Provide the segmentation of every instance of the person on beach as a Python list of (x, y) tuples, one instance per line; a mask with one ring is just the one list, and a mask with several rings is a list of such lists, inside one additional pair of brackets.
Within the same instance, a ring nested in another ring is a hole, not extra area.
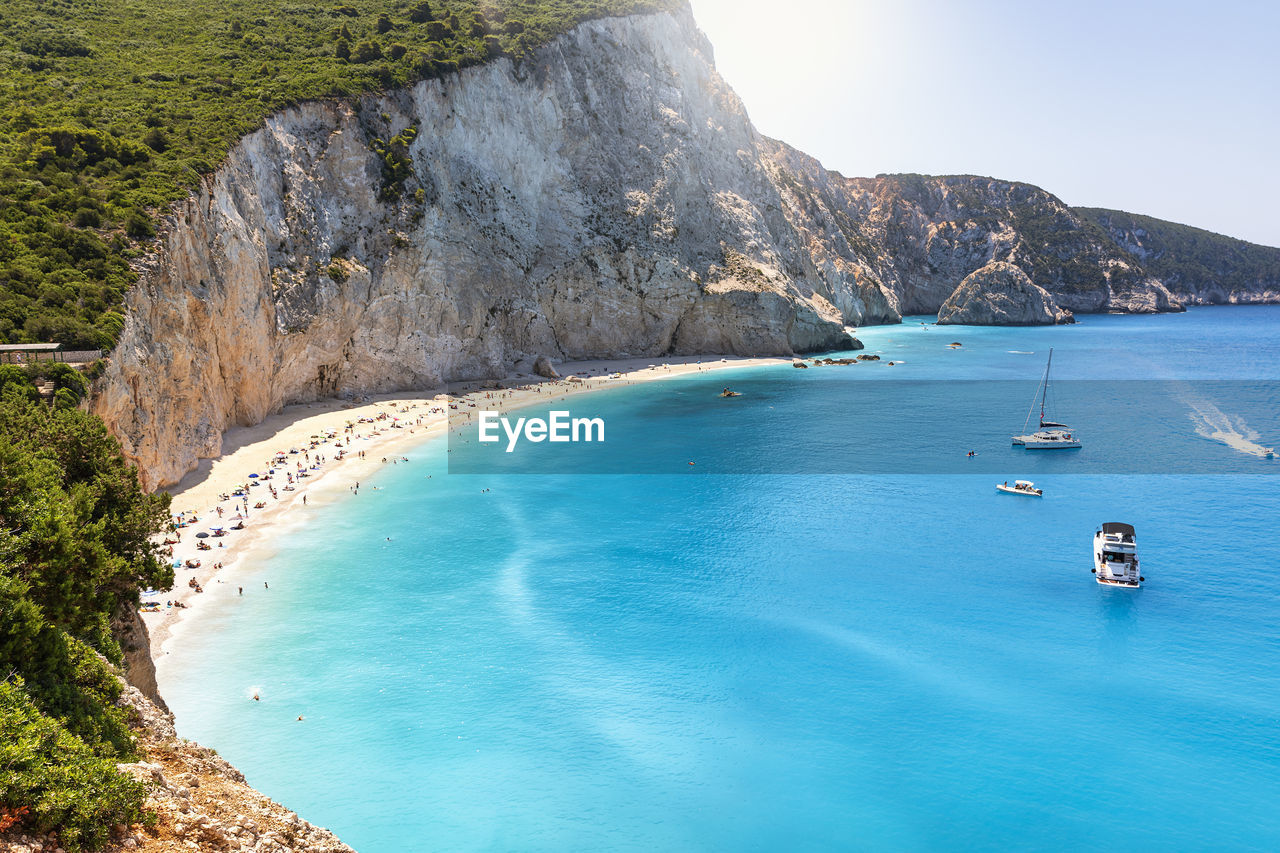
[(238, 588), (238, 593), (239, 595), (243, 595), (243, 587), (241, 586), (239, 587)]

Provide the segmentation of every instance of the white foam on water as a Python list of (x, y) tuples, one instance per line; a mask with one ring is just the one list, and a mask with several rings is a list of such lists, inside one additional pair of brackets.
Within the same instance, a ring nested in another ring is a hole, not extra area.
[(1261, 435), (1247, 425), (1242, 418), (1225, 413), (1210, 401), (1185, 394), (1183, 400), (1191, 410), (1189, 416), (1195, 426), (1196, 433), (1205, 438), (1225, 445), (1241, 453), (1260, 458), (1267, 458), (1270, 449), (1258, 443)]

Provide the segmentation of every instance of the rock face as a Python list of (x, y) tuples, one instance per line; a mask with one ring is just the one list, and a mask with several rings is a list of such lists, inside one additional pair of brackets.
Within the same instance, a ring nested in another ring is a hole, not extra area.
[(135, 605), (123, 602), (111, 619), (111, 634), (122, 647), (124, 673), (129, 683), (139, 690), (148, 700), (167, 712), (167, 707), (159, 693), (154, 662), (151, 656), (149, 632)]
[(1014, 326), (1063, 324), (1075, 322), (1072, 314), (1058, 306), (1047, 291), (1036, 285), (1018, 266), (1002, 261), (994, 261), (967, 276), (943, 304), (938, 313), (938, 324), (975, 325), (1009, 325)]
[(882, 293), (890, 310), (901, 315), (935, 313), (967, 275), (996, 260), (1017, 265), (1062, 307), (1079, 313), (1181, 311), (1181, 304), (1131, 256), (1087, 220), (1050, 193), (1033, 185), (974, 176), (881, 175), (875, 178), (848, 178), (826, 171), (815, 160), (783, 144), (772, 141), (769, 155), (788, 202), (789, 215), (826, 225), (828, 235), (818, 242), (838, 253), (850, 253), (863, 260), (858, 275)]
[(555, 369), (550, 360), (545, 356), (539, 356), (534, 363), (533, 370), (536, 375), (546, 378), (553, 379), (557, 379), (560, 375)]
[[(138, 825), (127, 830), (119, 848), (164, 852), (185, 849), (287, 853), (354, 853), (331, 832), (312, 824), (248, 786), (243, 775), (213, 751), (175, 736), (172, 716), (127, 685), (118, 703), (128, 711), (144, 760), (118, 767), (143, 782), (151, 789), (146, 808), (157, 816), (154, 826)], [(297, 724), (301, 729), (306, 723), (300, 719)]]
[[(152, 488), (175, 482), (201, 458), (217, 455), (226, 427), (255, 423), (287, 403), (346, 394), (433, 387), (448, 380), (502, 377), (517, 361), (699, 353), (786, 354), (848, 347), (847, 324), (898, 319), (859, 258), (829, 249), (817, 255), (802, 230), (806, 217), (787, 211), (759, 137), (740, 102), (715, 72), (710, 49), (687, 11), (586, 22), (517, 64), (506, 58), (410, 88), (353, 102), (307, 104), (278, 114), (235, 146), (220, 169), (174, 210), (128, 301), (126, 328), (92, 403)], [(398, 135), (413, 173), (401, 186), (386, 183), (378, 150)]]
[(1263, 246), (1192, 227), (1126, 212), (1094, 208), (1077, 208), (1077, 212), (1094, 222), (1118, 247), (1136, 259), (1153, 275), (1158, 276), (1176, 298), (1187, 304), (1245, 304), (1280, 303), (1280, 249)]

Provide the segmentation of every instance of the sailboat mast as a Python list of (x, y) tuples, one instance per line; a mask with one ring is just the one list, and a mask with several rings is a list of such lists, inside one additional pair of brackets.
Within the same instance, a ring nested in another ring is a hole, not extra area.
[(1042, 429), (1044, 425), (1045, 405), (1047, 397), (1047, 393), (1049, 382), (1049, 375), (1051, 367), (1053, 349), (1051, 347), (1042, 386), (1042, 395), (1040, 411), (1040, 425)]

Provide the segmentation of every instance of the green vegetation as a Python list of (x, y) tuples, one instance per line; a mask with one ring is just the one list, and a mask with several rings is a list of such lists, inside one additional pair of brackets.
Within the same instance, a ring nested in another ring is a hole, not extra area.
[(1237, 291), (1254, 291), (1280, 285), (1280, 249), (1263, 246), (1193, 227), (1126, 212), (1093, 208), (1074, 208), (1075, 212), (1096, 226), (1122, 249), (1136, 255), (1148, 273), (1160, 278), (1175, 294), (1217, 289), (1224, 296)]
[[(347, 96), (441, 76), (502, 54), (518, 58), (585, 19), (674, 8), (680, 0), (430, 0), (348, 0), (344, 4), (298, 0), (9, 0), (0, 19), (0, 342), (60, 341), (71, 349), (111, 349), (121, 329), (122, 298), (136, 277), (129, 265), (156, 233), (157, 217), (192, 184), (213, 170), (233, 144), (275, 110), (312, 99)], [(385, 185), (395, 187), (396, 162)]]
[(168, 497), (144, 495), (117, 444), (97, 418), (72, 408), (51, 407), (35, 400), (26, 370), (0, 365), (0, 819), (20, 818), (23, 825), (41, 831), (56, 830), (64, 848), (100, 845), (111, 827), (143, 819), (144, 787), (115, 770), (115, 762), (134, 758), (135, 748), (123, 710), (115, 706), (121, 687), (110, 663), (120, 663), (122, 652), (110, 633), (109, 619), (120, 607), (136, 604), (140, 588), (172, 586), (173, 570), (159, 561), (148, 538), (167, 524)]

